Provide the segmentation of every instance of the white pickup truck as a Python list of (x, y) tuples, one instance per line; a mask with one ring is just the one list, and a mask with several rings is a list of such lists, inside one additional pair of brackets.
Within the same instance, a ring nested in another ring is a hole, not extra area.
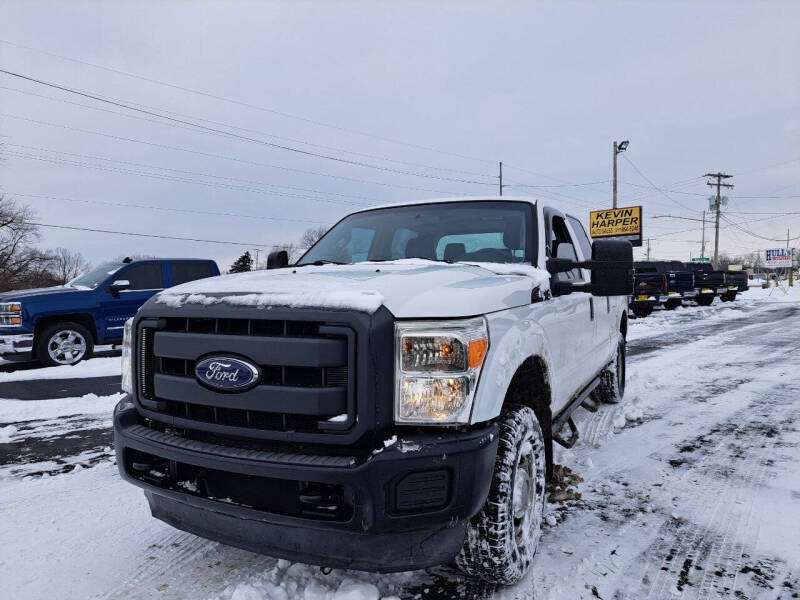
[(265, 554), (324, 566), (399, 572), (454, 561), (464, 572), (498, 583), (513, 583), (524, 575), (537, 548), (554, 441), (570, 447), (579, 436), (570, 415), (580, 406), (619, 401), (624, 391), (627, 297), (632, 293), (632, 250), (629, 242), (590, 241), (578, 219), (524, 197), (430, 201), (365, 210), (344, 217), (291, 267), (284, 252), (270, 255), (269, 270), (204, 279), (173, 288), (152, 298), (126, 326), (123, 358), (124, 398), (114, 411), (116, 457), (123, 477), (144, 490), (154, 516), (186, 531)]

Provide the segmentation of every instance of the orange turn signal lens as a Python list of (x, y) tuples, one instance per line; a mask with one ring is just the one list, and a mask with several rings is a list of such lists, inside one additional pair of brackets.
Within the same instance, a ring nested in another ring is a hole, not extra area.
[(470, 368), (475, 368), (479, 367), (483, 364), (488, 348), (488, 339), (484, 338), (470, 341), (468, 345), (469, 363)]
[(22, 319), (19, 317), (11, 317), (11, 324), (16, 325), (18, 325), (22, 323)]

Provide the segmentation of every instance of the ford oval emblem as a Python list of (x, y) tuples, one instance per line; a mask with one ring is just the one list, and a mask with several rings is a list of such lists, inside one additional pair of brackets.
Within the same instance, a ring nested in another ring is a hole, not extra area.
[(195, 369), (195, 374), (198, 381), (204, 385), (216, 391), (228, 392), (243, 391), (251, 388), (257, 384), (260, 378), (260, 371), (257, 366), (247, 361), (229, 356), (216, 355), (208, 357), (197, 362)]

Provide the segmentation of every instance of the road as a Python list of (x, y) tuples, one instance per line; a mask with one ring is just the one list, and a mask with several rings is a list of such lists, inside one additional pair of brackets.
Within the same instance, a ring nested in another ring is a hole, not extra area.
[[(203, 598), (229, 600), (272, 598), (331, 599), (338, 588), (353, 581), (376, 586), (382, 596), (441, 598), (553, 599), (594, 598), (612, 600), (736, 598), (747, 599), (797, 598), (800, 593), (800, 435), (797, 424), (800, 385), (800, 298), (773, 298), (756, 289), (734, 303), (680, 309), (631, 322), (628, 347), (628, 384), (624, 403), (578, 414), (581, 442), (571, 450), (557, 450), (561, 484), (547, 506), (547, 523), (532, 571), (518, 586), (500, 589), (464, 579), (447, 568), (383, 576), (338, 570), (324, 576), (318, 569), (251, 554), (182, 533), (150, 518), (141, 492), (121, 481), (115, 471), (108, 428), (113, 404), (109, 375), (69, 383), (55, 379), (14, 387), (0, 382), (0, 395), (17, 399), (0, 401), (0, 523), (0, 563), (6, 588), (16, 590), (15, 598), (41, 598), (58, 589), (60, 598), (145, 599)], [(95, 396), (73, 401), (61, 395), (63, 390), (92, 390)]]

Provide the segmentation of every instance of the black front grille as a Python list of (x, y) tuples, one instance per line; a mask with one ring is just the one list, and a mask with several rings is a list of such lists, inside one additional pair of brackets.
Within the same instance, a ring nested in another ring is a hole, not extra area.
[[(344, 434), (356, 423), (354, 362), (355, 350), (355, 331), (347, 326), (317, 321), (280, 320), (241, 318), (169, 317), (160, 319), (142, 319), (138, 324), (137, 353), (137, 383), (140, 400), (153, 419), (183, 428), (220, 432), (241, 437), (262, 437), (270, 433)], [(253, 389), (234, 393), (210, 389), (200, 384), (195, 377), (195, 367), (199, 359), (217, 354), (235, 356), (258, 365), (262, 375)]]

